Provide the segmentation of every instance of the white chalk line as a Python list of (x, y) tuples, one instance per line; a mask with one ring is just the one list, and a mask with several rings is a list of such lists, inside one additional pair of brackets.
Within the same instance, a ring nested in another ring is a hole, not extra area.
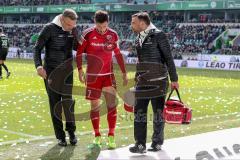
[[(54, 135), (48, 136), (39, 136), (17, 132), (8, 130), (0, 129), (0, 131), (4, 131), (10, 133), (27, 137), (28, 137), (32, 139), (27, 139), (13, 140), (4, 142), (0, 142), (0, 146), (2, 145), (6, 145), (16, 143), (23, 143), (27, 141), (29, 142), (42, 140), (53, 139), (56, 137)], [(193, 121), (206, 119), (209, 118), (221, 117), (233, 115), (238, 115), (238, 113), (240, 118), (240, 112), (232, 112), (234, 113), (222, 114), (218, 115), (214, 115), (208, 116), (209, 115), (193, 118)], [(116, 127), (116, 130), (123, 129), (128, 129), (133, 127), (133, 125), (129, 125), (129, 126), (120, 127)], [(79, 134), (77, 135), (81, 136), (89, 134), (92, 134), (92, 131), (84, 131), (86, 132), (82, 132)], [(108, 131), (108, 129), (101, 129), (102, 132)]]

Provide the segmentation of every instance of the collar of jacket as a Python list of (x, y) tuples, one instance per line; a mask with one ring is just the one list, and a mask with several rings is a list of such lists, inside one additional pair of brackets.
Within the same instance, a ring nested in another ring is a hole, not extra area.
[(150, 29), (148, 33), (142, 42), (141, 40), (138, 35), (138, 39), (137, 37), (136, 42), (137, 40), (139, 45), (135, 47), (140, 48), (138, 47), (142, 48), (142, 44), (147, 40), (149, 36), (153, 35), (156, 31), (159, 31), (155, 29), (151, 29), (151, 31)]
[(145, 30), (140, 32), (139, 34), (142, 39), (143, 37), (143, 41), (144, 40), (151, 30), (156, 29), (157, 30), (156, 26), (151, 23), (150, 24)]
[(65, 31), (60, 20), (60, 19), (62, 15), (61, 13), (60, 15), (58, 15), (53, 19), (52, 23), (53, 23), (59, 27), (64, 31)]
[(154, 26), (151, 22), (150, 25), (146, 28), (148, 29), (144, 29), (146, 30), (140, 32), (138, 36), (138, 40), (141, 47), (142, 45), (148, 36), (152, 35), (150, 34), (152, 33), (156, 30), (158, 30), (155, 25)]

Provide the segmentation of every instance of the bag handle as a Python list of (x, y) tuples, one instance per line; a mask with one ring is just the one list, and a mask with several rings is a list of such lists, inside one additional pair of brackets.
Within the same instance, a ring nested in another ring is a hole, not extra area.
[(174, 90), (176, 91), (178, 98), (180, 101), (181, 102), (182, 102), (178, 89), (174, 88), (176, 89), (171, 89), (171, 91), (167, 99), (168, 100), (170, 100), (170, 98)]

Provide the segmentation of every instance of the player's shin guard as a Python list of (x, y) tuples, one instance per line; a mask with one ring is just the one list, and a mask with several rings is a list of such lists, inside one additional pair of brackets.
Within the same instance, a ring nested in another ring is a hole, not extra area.
[(108, 113), (107, 118), (108, 122), (109, 130), (108, 136), (114, 136), (116, 124), (117, 118), (117, 110), (116, 106), (112, 107), (108, 107)]
[(99, 129), (100, 117), (100, 111), (91, 111), (90, 116), (93, 128), (95, 133), (95, 137), (100, 136), (101, 136)]

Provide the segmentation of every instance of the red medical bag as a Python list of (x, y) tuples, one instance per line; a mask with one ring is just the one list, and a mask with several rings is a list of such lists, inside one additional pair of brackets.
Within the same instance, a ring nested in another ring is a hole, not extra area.
[[(192, 116), (192, 112), (191, 108), (190, 108), (185, 104), (181, 101), (180, 95), (178, 90), (176, 89), (172, 89), (169, 95), (167, 101), (166, 99), (165, 106), (163, 112), (163, 117), (166, 123), (175, 124), (187, 124), (191, 123)], [(171, 99), (171, 96), (174, 90), (176, 90), (178, 97), (179, 100)]]

